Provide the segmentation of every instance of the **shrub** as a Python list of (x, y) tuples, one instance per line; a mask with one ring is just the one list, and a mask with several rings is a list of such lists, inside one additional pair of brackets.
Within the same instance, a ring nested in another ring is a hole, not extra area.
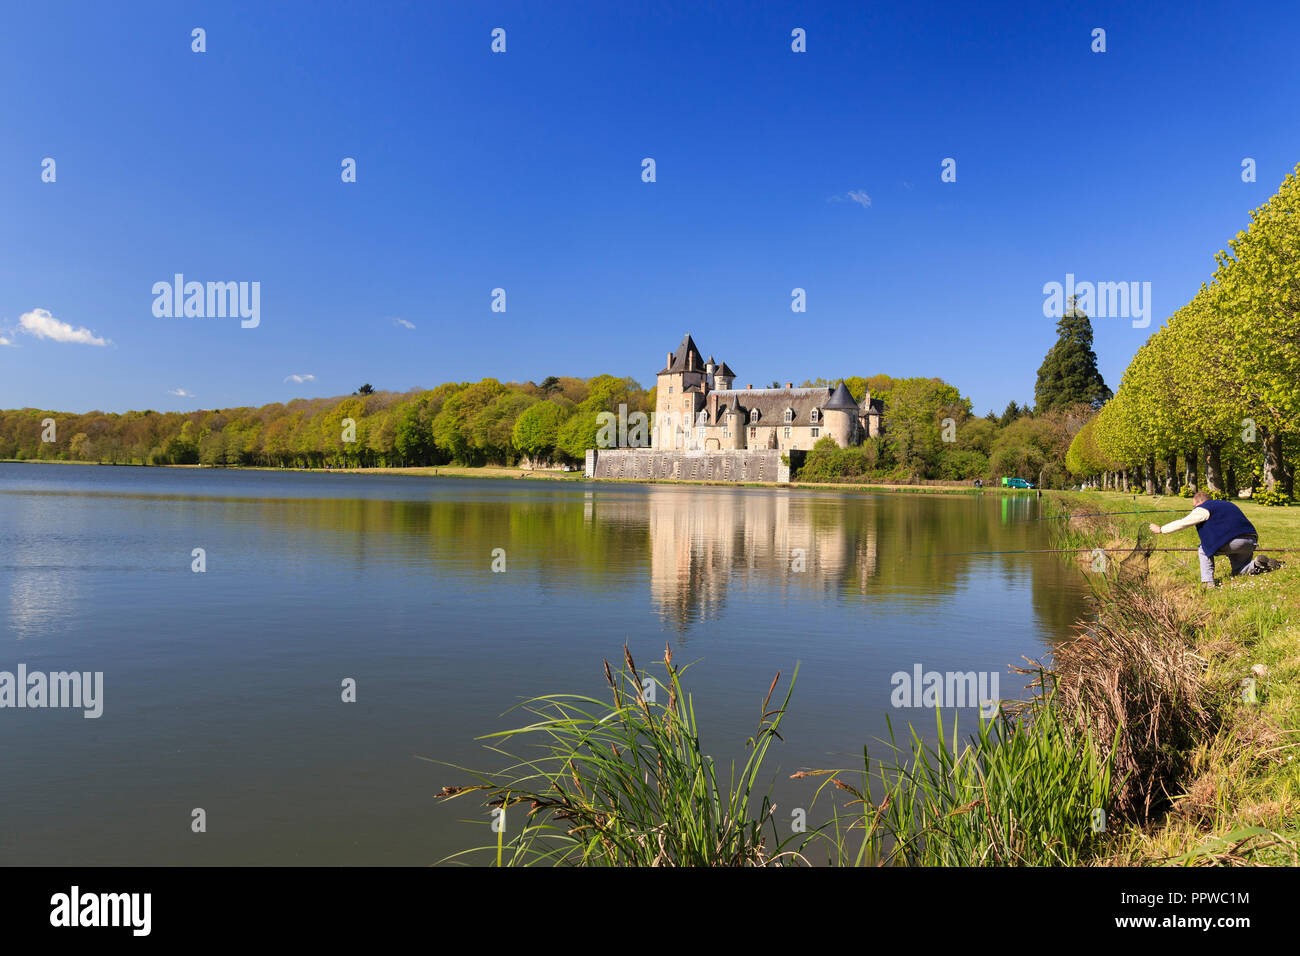
[(979, 451), (957, 449), (944, 452), (940, 457), (938, 477), (945, 480), (965, 480), (988, 475), (988, 457)]
[(1277, 487), (1271, 490), (1266, 489), (1256, 491), (1253, 496), (1253, 500), (1262, 505), (1273, 507), (1284, 506), (1288, 506), (1290, 502), (1290, 498), (1281, 487)]

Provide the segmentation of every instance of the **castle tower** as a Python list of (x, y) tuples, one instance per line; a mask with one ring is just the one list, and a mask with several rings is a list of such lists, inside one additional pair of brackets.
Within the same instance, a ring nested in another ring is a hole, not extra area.
[(867, 437), (876, 437), (882, 433), (881, 416), (882, 403), (872, 400), (870, 390), (867, 389), (859, 409), (859, 420), (862, 434)]
[(833, 437), (840, 447), (848, 447), (856, 442), (859, 419), (859, 408), (845, 384), (841, 381), (827, 402), (822, 408), (825, 429), (825, 433)]
[(659, 449), (686, 448), (686, 436), (693, 425), (695, 412), (702, 406), (707, 386), (706, 364), (690, 335), (686, 334), (675, 353), (667, 353), (665, 368), (657, 374), (655, 419), (652, 447)]

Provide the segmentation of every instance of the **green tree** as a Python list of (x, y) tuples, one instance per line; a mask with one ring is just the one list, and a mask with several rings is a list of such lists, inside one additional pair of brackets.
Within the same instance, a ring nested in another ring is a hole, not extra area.
[(1038, 372), (1035, 393), (1036, 408), (1040, 412), (1084, 402), (1098, 408), (1112, 396), (1097, 367), (1097, 358), (1093, 348), (1093, 332), (1089, 318), (1082, 310), (1077, 308), (1072, 296), (1069, 308), (1057, 322), (1058, 340), (1048, 352)]
[(937, 378), (907, 378), (894, 380), (884, 414), (886, 434), (895, 462), (906, 475), (913, 478), (929, 478), (936, 474), (941, 453), (945, 444), (943, 440), (943, 419), (951, 418), (959, 430), (970, 414), (970, 401), (961, 396), (957, 388)]
[(560, 426), (564, 418), (562, 410), (553, 401), (543, 401), (535, 404), (521, 413), (515, 423), (512, 438), (514, 446), (517, 450), (535, 461), (549, 459), (555, 450), (558, 440)]

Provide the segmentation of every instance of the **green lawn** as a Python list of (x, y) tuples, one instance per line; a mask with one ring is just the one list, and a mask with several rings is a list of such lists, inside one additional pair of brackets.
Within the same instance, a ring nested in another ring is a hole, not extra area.
[[(1292, 841), (1300, 840), (1300, 696), (1300, 553), (1270, 555), (1286, 563), (1284, 569), (1263, 575), (1232, 578), (1225, 558), (1216, 560), (1217, 590), (1201, 589), (1196, 553), (1154, 553), (1150, 559), (1151, 582), (1176, 598), (1181, 607), (1199, 620), (1197, 647), (1211, 675), (1235, 686), (1253, 677), (1257, 703), (1247, 703), (1243, 687), (1231, 719), (1214, 740), (1204, 741), (1194, 757), (1195, 774), (1175, 811), (1155, 827), (1128, 835), (1116, 852), (1116, 862), (1155, 862), (1222, 841), (1225, 849), (1252, 827), (1271, 829)], [(1300, 506), (1269, 508), (1242, 499), (1236, 502), (1258, 530), (1261, 548), (1300, 548)], [(1190, 511), (1188, 498), (1091, 492), (1060, 495), (1063, 505), (1074, 513), (1169, 508)], [(1112, 545), (1131, 544), (1151, 520), (1163, 525), (1181, 514), (1112, 517), (1093, 537)], [(1285, 862), (1295, 850), (1258, 835), (1239, 855), (1260, 862)], [(1196, 547), (1198, 542), (1194, 528), (1153, 538), (1155, 547)]]

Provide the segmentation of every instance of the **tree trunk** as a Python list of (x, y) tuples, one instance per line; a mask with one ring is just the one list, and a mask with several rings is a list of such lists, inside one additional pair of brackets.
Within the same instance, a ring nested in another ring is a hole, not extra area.
[(1184, 484), (1192, 489), (1193, 493), (1197, 491), (1198, 475), (1197, 457), (1194, 451), (1188, 451), (1184, 453), (1185, 477)]
[(1176, 484), (1177, 478), (1177, 454), (1171, 451), (1166, 457), (1165, 466), (1166, 473), (1164, 487), (1164, 495), (1176, 495), (1179, 489)]
[(1206, 471), (1207, 489), (1212, 492), (1224, 493), (1225, 489), (1220, 457), (1220, 446), (1207, 443), (1204, 447), (1204, 458)]
[(1263, 452), (1263, 479), (1266, 489), (1270, 491), (1277, 490), (1277, 486), (1283, 477), (1283, 468), (1281, 436), (1277, 431), (1270, 429), (1261, 429)]
[(1155, 461), (1154, 456), (1149, 456), (1143, 465), (1144, 493), (1150, 496), (1154, 496), (1155, 492)]
[(1121, 471), (1121, 485), (1122, 489), (1126, 494), (1129, 490), (1129, 473), (1127, 468), (1123, 468)]

